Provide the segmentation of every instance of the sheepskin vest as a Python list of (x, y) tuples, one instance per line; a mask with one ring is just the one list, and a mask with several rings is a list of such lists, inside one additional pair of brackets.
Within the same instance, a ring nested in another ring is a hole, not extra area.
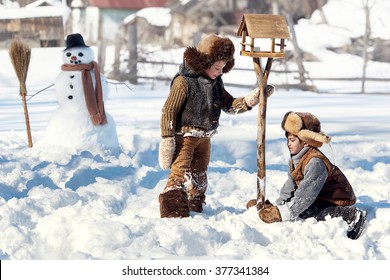
[[(352, 205), (356, 202), (356, 198), (352, 187), (348, 181), (346, 177), (339, 168), (331, 163), (327, 157), (316, 148), (311, 147), (302, 157), (298, 164), (292, 172), (292, 176), (298, 187), (299, 187), (299, 183), (303, 180), (304, 176), (304, 169), (309, 162), (313, 158), (317, 158), (321, 159), (325, 163), (328, 173), (328, 177), (325, 183), (316, 200), (328, 201), (336, 205), (345, 206)], [(292, 168), (292, 160), (289, 167)]]
[(183, 76), (186, 82), (186, 87), (187, 99), (185, 104), (177, 115), (176, 122), (176, 131), (180, 131), (181, 127), (186, 126), (195, 127), (207, 131), (215, 130), (219, 125), (219, 120), (223, 103), (222, 99), (223, 95), (223, 82), (220, 76), (213, 80), (209, 79), (201, 75), (194, 72), (189, 71), (183, 66), (180, 72), (175, 76), (173, 80), (179, 75)]

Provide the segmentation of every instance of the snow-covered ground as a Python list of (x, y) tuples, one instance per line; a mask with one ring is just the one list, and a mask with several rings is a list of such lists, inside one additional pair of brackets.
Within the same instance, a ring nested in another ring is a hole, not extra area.
[[(384, 94), (347, 94), (359, 90), (361, 85), (345, 82), (342, 92), (327, 94), (279, 89), (268, 99), (266, 149), (267, 173), (267, 198), (274, 202), (286, 178), (287, 163), (289, 156), (280, 122), (287, 111), (309, 111), (321, 119), (323, 131), (333, 137), (330, 145), (325, 145), (322, 149), (345, 173), (353, 186), (358, 198), (357, 205), (368, 210), (367, 225), (358, 241), (346, 238), (346, 224), (339, 218), (318, 222), (313, 219), (284, 223), (266, 224), (259, 220), (254, 208), (246, 210), (246, 201), (256, 195), (256, 151), (257, 109), (238, 116), (222, 115), (219, 132), (212, 140), (212, 152), (209, 170), (209, 186), (204, 212), (185, 219), (160, 219), (158, 197), (164, 186), (169, 172), (158, 167), (159, 123), (161, 109), (169, 90), (169, 85), (161, 82), (131, 85), (131, 90), (120, 84), (110, 84), (110, 97), (104, 106), (115, 121), (121, 150), (115, 154), (85, 150), (72, 153), (48, 146), (38, 145), (51, 116), (59, 107), (52, 87), (36, 95), (28, 102), (34, 147), (28, 148), (23, 111), (17, 80), (6, 49), (0, 52), (0, 236), (0, 259), (23, 260), (85, 260), (93, 259), (116, 260), (165, 260), (169, 259), (192, 260), (384, 260), (390, 259), (390, 109), (390, 87), (388, 83), (372, 83), (368, 87)], [(305, 64), (308, 71), (316, 76), (359, 75), (361, 70), (361, 58), (350, 55), (338, 55), (324, 49), (325, 43), (340, 44), (348, 40), (348, 29), (336, 34), (329, 27), (309, 24), (306, 20), (297, 29), (301, 45), (316, 49), (322, 61)], [(28, 91), (32, 94), (53, 83), (60, 70), (62, 48), (33, 49), (27, 81)], [(369, 77), (390, 76), (390, 64), (369, 62)], [(248, 88), (227, 87), (236, 98), (247, 93)], [(324, 91), (334, 91), (334, 82), (322, 82), (318, 87)], [(251, 68), (250, 59), (237, 55), (237, 64)], [(330, 37), (322, 44), (313, 36), (321, 30)], [(233, 71), (225, 75), (225, 80), (238, 81), (243, 78)], [(380, 1), (388, 11), (390, 6)], [(270, 83), (275, 78), (271, 70)], [(339, 1), (329, 1), (331, 5)]]

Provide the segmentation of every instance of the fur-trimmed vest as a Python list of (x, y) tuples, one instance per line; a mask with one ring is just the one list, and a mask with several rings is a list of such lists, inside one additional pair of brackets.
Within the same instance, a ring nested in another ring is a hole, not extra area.
[[(318, 158), (322, 160), (326, 166), (328, 174), (328, 177), (325, 183), (316, 200), (324, 200), (332, 203), (336, 205), (345, 206), (352, 205), (356, 202), (356, 198), (352, 187), (348, 181), (346, 177), (339, 168), (331, 163), (327, 157), (316, 148), (310, 147), (308, 151), (304, 154), (298, 164), (292, 172), (292, 176), (298, 187), (299, 187), (299, 183), (303, 180), (304, 176), (304, 169), (309, 162), (313, 158)], [(292, 170), (292, 160), (290, 163), (290, 167)]]
[(180, 75), (184, 77), (187, 87), (186, 91), (187, 95), (187, 101), (178, 114), (176, 120), (176, 131), (180, 131), (181, 127), (186, 126), (199, 128), (205, 131), (211, 131), (216, 129), (219, 125), (219, 120), (221, 113), (223, 102), (223, 82), (220, 76), (213, 80), (209, 79), (197, 73), (190, 70), (183, 65), (182, 65), (179, 72), (173, 79), (173, 80)]

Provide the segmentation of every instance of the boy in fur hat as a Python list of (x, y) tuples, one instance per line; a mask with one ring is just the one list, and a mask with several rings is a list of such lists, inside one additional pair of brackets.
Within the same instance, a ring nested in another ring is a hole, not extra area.
[(260, 219), (267, 223), (294, 220), (298, 218), (306, 219), (312, 217), (318, 220), (324, 220), (328, 214), (332, 217), (340, 217), (348, 223), (348, 227), (347, 236), (352, 239), (357, 239), (360, 235), (362, 231), (366, 216), (366, 210), (360, 210), (353, 206), (357, 202), (353, 189), (345, 176), (338, 167), (332, 164), (326, 156), (317, 149), (324, 143), (329, 143), (331, 139), (328, 135), (321, 131), (320, 121), (313, 114), (305, 112), (287, 112), (285, 115), (281, 124), (282, 129), (286, 131), (287, 145), (291, 155), (291, 159), (289, 165), (288, 178), (281, 190), (280, 196), (276, 201), (276, 206), (271, 204), (267, 199), (263, 208), (258, 211)]
[[(234, 43), (228, 38), (212, 34), (202, 37), (197, 47), (187, 47), (183, 55), (183, 63), (171, 83), (170, 92), (162, 109), (161, 122), (161, 134), (162, 138), (159, 149), (159, 165), (164, 169), (170, 168), (169, 178), (163, 191), (159, 196), (161, 217), (189, 217), (189, 211), (202, 212), (205, 201), (205, 193), (208, 186), (207, 175), (207, 170), (210, 158), (210, 138), (215, 134), (218, 127), (221, 111), (231, 114), (239, 114), (247, 111), (259, 103), (259, 91), (257, 87), (245, 97), (235, 98), (226, 91), (221, 76), (231, 70), (234, 65)], [(273, 86), (268, 85), (266, 94), (270, 95), (274, 90)]]

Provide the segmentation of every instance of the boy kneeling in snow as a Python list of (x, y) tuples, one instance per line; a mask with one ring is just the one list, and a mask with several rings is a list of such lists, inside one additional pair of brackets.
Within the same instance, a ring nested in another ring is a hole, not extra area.
[(319, 221), (325, 220), (325, 216), (336, 217), (340, 217), (348, 223), (348, 227), (347, 236), (352, 239), (357, 239), (360, 235), (362, 231), (366, 216), (366, 210), (360, 210), (353, 206), (356, 202), (356, 198), (352, 187), (345, 176), (338, 167), (332, 164), (326, 156), (317, 149), (324, 143), (329, 143), (331, 139), (328, 135), (321, 131), (320, 121), (315, 116), (310, 113), (304, 112), (287, 112), (281, 124), (282, 129), (286, 131), (287, 145), (291, 155), (291, 159), (289, 165), (288, 178), (281, 190), (280, 196), (276, 201), (276, 206), (271, 204), (267, 199), (263, 208), (259, 210), (258, 214), (261, 220), (267, 223), (280, 222), (300, 218), (304, 219), (312, 217)]
[[(245, 97), (235, 98), (225, 90), (221, 76), (231, 70), (234, 65), (234, 44), (229, 38), (219, 36), (215, 34), (209, 34), (201, 39), (197, 47), (187, 47), (183, 55), (183, 63), (172, 81), (170, 91), (162, 110), (161, 121), (161, 134), (162, 138), (159, 149), (159, 165), (164, 169), (170, 168), (168, 181), (163, 191), (159, 196), (161, 218), (188, 217), (190, 211), (202, 212), (205, 201), (205, 193), (208, 186), (207, 175), (207, 170), (210, 158), (210, 140), (218, 128), (221, 111), (231, 114), (238, 114), (248, 111), (259, 102), (259, 89), (254, 89)], [(273, 93), (274, 87), (268, 84), (266, 92), (267, 96)]]

